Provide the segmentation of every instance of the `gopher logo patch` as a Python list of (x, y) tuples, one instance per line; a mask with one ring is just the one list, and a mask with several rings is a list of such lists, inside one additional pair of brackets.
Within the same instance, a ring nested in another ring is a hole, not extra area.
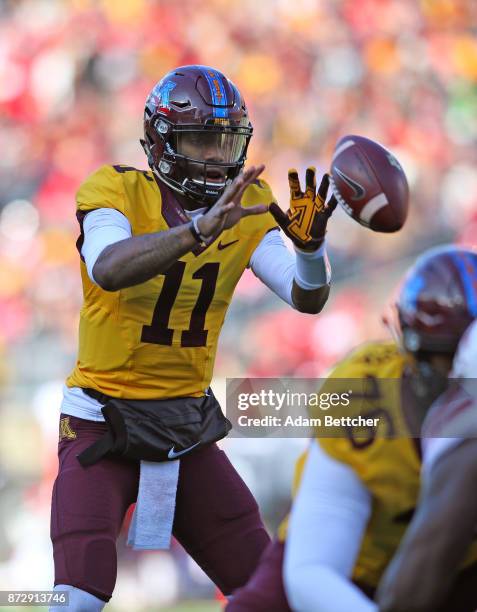
[(76, 439), (77, 435), (72, 429), (69, 422), (70, 421), (69, 417), (67, 417), (60, 419), (59, 437), (59, 441), (62, 441), (64, 439)]

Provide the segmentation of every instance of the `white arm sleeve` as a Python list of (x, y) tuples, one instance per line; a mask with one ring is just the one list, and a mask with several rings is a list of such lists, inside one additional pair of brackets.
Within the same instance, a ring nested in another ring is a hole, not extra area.
[(114, 243), (132, 237), (132, 232), (131, 227), (127, 218), (117, 210), (108, 208), (100, 208), (90, 212), (85, 216), (83, 224), (84, 240), (81, 251), (81, 253), (84, 258), (89, 278), (96, 284), (92, 270), (101, 252), (108, 246)]
[(296, 612), (377, 612), (377, 606), (362, 593), (350, 580), (371, 511), (371, 495), (353, 470), (348, 466), (332, 458), (314, 441), (311, 447), (297, 497), (293, 505), (286, 544), (284, 566), (284, 584), (291, 607)]
[(292, 294), (293, 279), (301, 287), (305, 289), (315, 289), (330, 282), (331, 274), (325, 246), (312, 253), (295, 250), (296, 256), (291, 253), (286, 246), (278, 230), (272, 230), (265, 235), (255, 249), (251, 257), (249, 265), (255, 275), (279, 297), (293, 307)]

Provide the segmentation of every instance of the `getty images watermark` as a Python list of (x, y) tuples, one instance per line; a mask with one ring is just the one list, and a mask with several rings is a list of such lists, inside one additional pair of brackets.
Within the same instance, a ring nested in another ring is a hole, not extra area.
[(330, 384), (330, 380), (304, 379), (227, 379), (227, 399), (226, 408), (227, 416), (232, 423), (233, 429), (230, 435), (250, 437), (310, 437), (316, 435), (331, 437), (344, 436), (347, 429), (362, 430), (363, 435), (369, 435), (369, 430), (378, 428), (382, 415), (374, 410), (363, 410), (363, 401), (368, 392), (359, 381), (335, 380)]
[(412, 387), (403, 379), (377, 379), (370, 376), (352, 379), (332, 378), (325, 379), (267, 378), (227, 379), (226, 392), (226, 413), (233, 426), (229, 436), (242, 437), (346, 437), (359, 447), (364, 447), (378, 437), (395, 438), (400, 437), (415, 438), (420, 436), (421, 421), (413, 418), (422, 408), (418, 405), (412, 406), (413, 401), (419, 402), (420, 389)]
[[(337, 426), (362, 422), (361, 417), (342, 416), (338, 418), (330, 414), (321, 417), (300, 414), (299, 409), (304, 408), (309, 410), (315, 408), (325, 411), (338, 407), (348, 407), (351, 402), (352, 390), (340, 393), (309, 393), (287, 390), (283, 392), (277, 392), (270, 388), (251, 393), (239, 392), (237, 398), (237, 409), (244, 412), (238, 416), (237, 422), (240, 427), (255, 426), (274, 426), (295, 427), (310, 426), (314, 427), (321, 426)], [(249, 416), (250, 408), (258, 407), (264, 411), (273, 410), (276, 414), (266, 414), (260, 417), (254, 416)], [(366, 425), (377, 425), (377, 419), (372, 420), (366, 419)], [(288, 412), (287, 416), (277, 416), (279, 412), (283, 413)], [(289, 412), (290, 408), (298, 409), (294, 414)]]

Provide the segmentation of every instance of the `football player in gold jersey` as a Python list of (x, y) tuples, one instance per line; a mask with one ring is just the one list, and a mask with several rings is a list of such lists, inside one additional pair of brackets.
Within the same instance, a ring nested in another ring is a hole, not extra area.
[[(101, 407), (110, 400), (169, 402), (178, 398), (207, 403), (219, 333), (236, 285), (247, 266), (284, 301), (301, 312), (319, 313), (329, 294), (330, 272), (324, 242), (327, 221), (337, 203), (333, 197), (326, 203), (328, 176), (324, 177), (317, 191), (313, 167), (306, 171), (306, 189), (302, 193), (296, 170), (290, 171), (291, 203), (287, 214), (278, 209), (269, 186), (260, 178), (264, 165), (243, 170), (252, 129), (245, 104), (236, 86), (216, 69), (203, 66), (185, 66), (168, 73), (154, 88), (146, 100), (143, 145), (151, 171), (143, 171), (124, 165), (104, 166), (85, 180), (77, 193), (77, 216), (82, 232), (77, 244), (80, 254), (84, 301), (80, 316), (78, 361), (66, 382), (62, 407), (59, 452), (60, 466), (53, 493), (51, 533), (55, 563), (55, 589), (70, 591), (70, 610), (100, 610), (112, 595), (116, 577), (116, 540), (127, 509), (141, 494), (144, 465), (111, 454), (86, 468), (76, 458), (107, 432)], [(221, 450), (215, 444), (197, 445), (178, 451), (173, 444), (167, 457), (180, 460), (180, 469), (172, 491), (172, 509), (167, 516), (175, 536), (226, 595), (246, 582), (269, 540), (253, 497)], [(284, 245), (278, 225), (295, 244), (294, 256)], [(160, 509), (163, 499), (160, 494), (145, 520)], [(179, 415), (175, 427), (184, 427)]]
[[(475, 576), (469, 570), (467, 582), (463, 584), (463, 573), (458, 571), (475, 538), (477, 523), (477, 491), (475, 486), (477, 471), (477, 319), (466, 330), (459, 343), (453, 362), (449, 387), (433, 404), (425, 418), (422, 429), (422, 447), (421, 488), (418, 506), (405, 537), (380, 583), (377, 598), (381, 612), (431, 612), (439, 608), (440, 604), (447, 596), (458, 576), (462, 601), (475, 592)], [(474, 612), (475, 606), (470, 598), (468, 609)], [(474, 313), (477, 317), (477, 301), (474, 303)], [(477, 260), (472, 264), (477, 268)]]
[[(434, 403), (426, 415), (422, 428), (422, 449), (421, 488), (418, 506), (406, 535), (380, 583), (377, 599), (383, 612), (427, 612), (435, 610), (453, 587), (457, 577), (462, 584), (462, 573), (458, 572), (471, 545), (475, 541), (477, 522), (477, 490), (475, 486), (477, 469), (477, 300), (473, 300), (474, 319), (460, 340), (453, 361), (449, 387)], [(464, 276), (469, 297), (475, 293), (477, 258), (467, 263)], [(475, 577), (470, 572), (465, 588), (475, 593)], [(461, 583), (462, 598), (467, 595)]]
[[(352, 390), (352, 402), (339, 414), (379, 418), (379, 427), (367, 429), (344, 426), (331, 437), (315, 439), (297, 465), (294, 502), (289, 519), (280, 527), (279, 540), (270, 545), (248, 585), (239, 591), (227, 607), (227, 612), (285, 612), (291, 609), (300, 612), (377, 612), (379, 608), (372, 600), (380, 579), (398, 547), (417, 505), (420, 482), (421, 453), (419, 437), (421, 420), (433, 402), (446, 388), (448, 374), (459, 339), (477, 314), (477, 252), (452, 247), (434, 250), (423, 255), (410, 270), (403, 284), (397, 304), (401, 343), (370, 343), (358, 349), (336, 366), (320, 391), (340, 392)], [(433, 610), (443, 612), (471, 612), (477, 607), (477, 593), (471, 587), (477, 576), (477, 545), (468, 548), (462, 570), (452, 592)]]

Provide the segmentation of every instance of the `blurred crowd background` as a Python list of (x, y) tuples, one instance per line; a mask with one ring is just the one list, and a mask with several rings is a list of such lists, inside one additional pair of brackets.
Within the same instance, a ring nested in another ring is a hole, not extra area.
[[(369, 338), (387, 337), (379, 318), (389, 294), (407, 265), (426, 247), (446, 242), (475, 243), (477, 234), (477, 2), (465, 0), (240, 0), (0, 0), (0, 588), (51, 588), (52, 564), (48, 531), (50, 493), (57, 466), (56, 446), (61, 386), (75, 359), (81, 289), (76, 241), (75, 192), (82, 180), (102, 163), (122, 163), (142, 168), (147, 164), (140, 145), (144, 99), (156, 81), (174, 66), (198, 62), (219, 68), (235, 81), (247, 100), (254, 129), (249, 160), (267, 164), (265, 175), (284, 209), (288, 204), (287, 169), (316, 165), (324, 172), (329, 166), (334, 144), (344, 134), (357, 133), (379, 140), (396, 154), (407, 172), (412, 194), (410, 217), (404, 229), (396, 235), (378, 235), (360, 226), (338, 209), (331, 220), (328, 243), (334, 278), (333, 293), (324, 313), (317, 317), (302, 315), (281, 304), (250, 272), (243, 277), (226, 321), (216, 366), (218, 389), (226, 376), (319, 376), (353, 346)], [(158, 609), (184, 599), (213, 599), (215, 590), (176, 544), (169, 553), (133, 554), (121, 542), (118, 586), (111, 610)], [(271, 531), (286, 510), (293, 462), (305, 440), (230, 441), (224, 445), (258, 498)], [(196, 610), (217, 609), (202, 603)]]

